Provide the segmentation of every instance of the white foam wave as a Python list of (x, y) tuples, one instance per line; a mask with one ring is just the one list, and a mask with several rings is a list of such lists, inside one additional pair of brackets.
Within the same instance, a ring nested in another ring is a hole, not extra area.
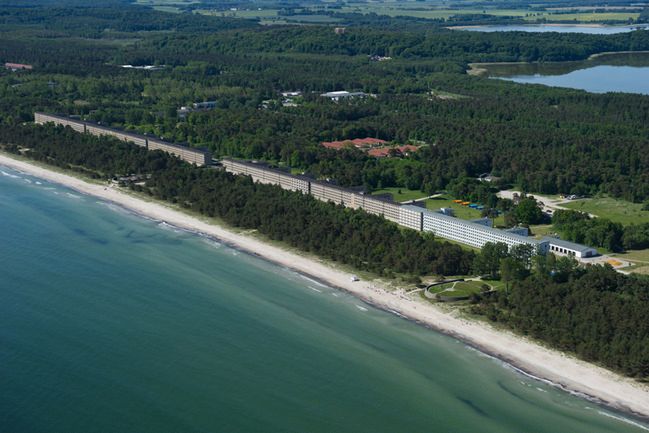
[(402, 314), (397, 311), (390, 309), (387, 310), (387, 311), (393, 314), (405, 319), (407, 318), (406, 316)]
[(301, 278), (306, 280), (316, 285), (324, 288), (328, 288), (328, 286), (303, 274), (297, 273), (300, 277)]
[(310, 286), (306, 286), (310, 289), (316, 292), (321, 293), (322, 293), (322, 291), (316, 288)]
[(129, 215), (132, 213), (131, 212), (124, 208), (120, 206), (113, 204), (114, 203), (98, 200), (100, 201), (96, 201), (96, 203), (106, 207), (112, 211), (125, 215)]
[(4, 171), (0, 171), (0, 173), (3, 173), (1, 174), (7, 177), (14, 178), (19, 178), (21, 177), (10, 173), (8, 173)]
[(163, 221), (162, 221), (158, 223), (158, 226), (166, 230), (173, 231), (171, 232), (178, 233), (182, 233), (182, 230), (180, 230), (176, 227)]
[(612, 418), (617, 420), (634, 426), (646, 431), (649, 431), (649, 427), (645, 425), (630, 419), (603, 411), (598, 411), (597, 410), (598, 414), (611, 418)]
[(359, 305), (355, 305), (356, 307), (357, 308), (362, 311), (368, 311), (368, 309), (364, 307)]
[(201, 237), (202, 241), (214, 248), (217, 249), (221, 248), (223, 245), (223, 244), (212, 239), (208, 237), (202, 236)]

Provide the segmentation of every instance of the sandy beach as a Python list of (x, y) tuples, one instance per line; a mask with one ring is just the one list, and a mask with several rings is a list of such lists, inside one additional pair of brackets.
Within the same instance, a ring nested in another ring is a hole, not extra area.
[(649, 419), (649, 387), (607, 370), (554, 350), (548, 349), (512, 333), (496, 329), (485, 323), (463, 319), (421, 299), (418, 294), (408, 296), (400, 290), (387, 290), (375, 282), (351, 281), (351, 274), (334, 268), (322, 262), (310, 259), (258, 240), (206, 222), (176, 210), (160, 202), (145, 201), (114, 187), (86, 182), (80, 179), (0, 154), (0, 164), (117, 204), (136, 213), (180, 227), (214, 237), (234, 246), (323, 281), (348, 292), (377, 307), (396, 312), (421, 324), (457, 338), (482, 351), (507, 362), (526, 373), (551, 382), (568, 390), (581, 393), (614, 408)]

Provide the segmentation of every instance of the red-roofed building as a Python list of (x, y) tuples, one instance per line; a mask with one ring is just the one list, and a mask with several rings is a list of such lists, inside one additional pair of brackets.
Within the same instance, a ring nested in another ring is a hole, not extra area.
[(349, 147), (353, 146), (361, 149), (370, 147), (378, 145), (385, 145), (387, 141), (379, 139), (366, 137), (368, 138), (362, 138), (350, 140), (337, 141), (327, 142), (323, 142), (320, 144), (324, 147), (338, 150), (345, 147)]
[(419, 149), (415, 146), (411, 145), (403, 145), (405, 146), (393, 147), (382, 147), (370, 149), (367, 154), (374, 157), (378, 157), (401, 156), (406, 156), (417, 151)]
[(13, 71), (22, 70), (31, 70), (33, 69), (32, 65), (25, 64), (11, 63), (8, 62), (4, 64), (5, 68)]
[(344, 141), (322, 142), (321, 145), (326, 148), (332, 149), (339, 150), (345, 147), (353, 147), (354, 143), (349, 140)]
[(379, 158), (383, 157), (387, 157), (390, 156), (390, 151), (394, 148), (386, 147), (380, 147), (382, 148), (377, 148), (371, 149), (368, 151), (368, 155)]
[(366, 137), (368, 138), (356, 139), (352, 140), (352, 141), (357, 147), (361, 147), (379, 145), (383, 145), (387, 143), (387, 141), (380, 139), (372, 138)]
[(406, 145), (398, 147), (399, 152), (400, 152), (404, 155), (408, 155), (410, 154), (418, 151), (418, 147), (413, 145)]

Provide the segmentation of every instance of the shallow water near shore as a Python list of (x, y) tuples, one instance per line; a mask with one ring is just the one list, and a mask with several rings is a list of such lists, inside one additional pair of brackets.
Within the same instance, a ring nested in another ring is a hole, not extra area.
[(457, 27), (456, 30), (484, 32), (510, 32), (514, 31), (527, 32), (537, 32), (544, 33), (548, 32), (569, 33), (594, 34), (614, 34), (630, 32), (640, 29), (649, 29), (647, 25), (643, 24), (624, 26), (592, 25), (551, 24), (513, 24), (509, 25), (484, 25)]
[(142, 432), (262, 431), (303, 432), (636, 432), (648, 430), (629, 417), (524, 376), (460, 342), (374, 308), (342, 292), (209, 239), (133, 215), (119, 207), (0, 166), (0, 387), (0, 430), (12, 432), (50, 431), (75, 432), (137, 431)]

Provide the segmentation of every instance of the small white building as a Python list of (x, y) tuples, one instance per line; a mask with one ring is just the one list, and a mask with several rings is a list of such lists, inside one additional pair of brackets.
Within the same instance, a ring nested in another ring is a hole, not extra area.
[(327, 92), (320, 95), (321, 97), (325, 97), (337, 102), (341, 100), (347, 99), (358, 98), (362, 98), (367, 96), (367, 94), (363, 92), (336, 91), (331, 92)]
[(578, 258), (594, 257), (599, 254), (595, 248), (594, 248), (572, 242), (562, 240), (557, 238), (549, 237), (544, 237), (543, 240), (549, 243), (549, 252), (559, 255), (563, 255), (572, 256)]

